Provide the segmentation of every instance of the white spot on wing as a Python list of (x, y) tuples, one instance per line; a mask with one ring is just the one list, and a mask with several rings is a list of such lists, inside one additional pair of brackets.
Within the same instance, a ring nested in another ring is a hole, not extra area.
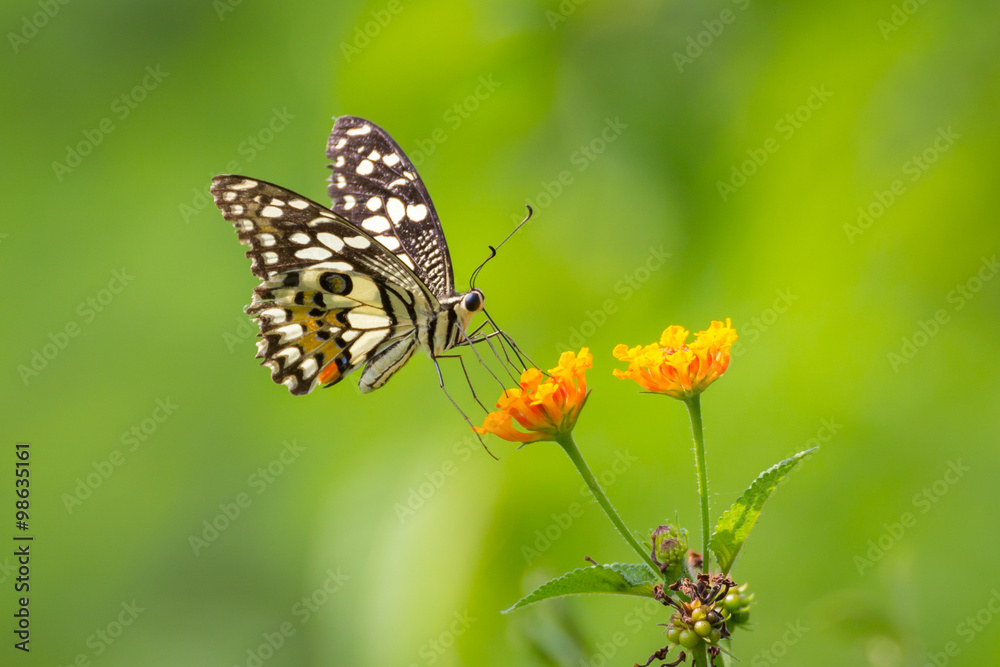
[(340, 189), (344, 188), (346, 185), (346, 181), (345, 177), (341, 174), (336, 174), (336, 187)]
[(380, 209), (382, 204), (381, 198), (377, 196), (373, 196), (367, 201), (366, 206), (370, 211), (376, 211)]
[(366, 249), (371, 245), (368, 238), (361, 236), (356, 236), (352, 237), (345, 237), (343, 240), (346, 244), (354, 248), (361, 249)]
[(379, 160), (382, 156), (375, 150), (374, 150), (369, 154), (368, 159), (375, 161)]
[(339, 155), (336, 160), (334, 166), (338, 168), (339, 168), (343, 167), (346, 161), (344, 156), (343, 155)]
[(317, 233), (317, 238), (319, 241), (333, 250), (339, 252), (344, 246), (344, 242), (334, 234), (326, 232)]
[(280, 208), (273, 206), (265, 206), (260, 212), (261, 216), (269, 218), (276, 218), (281, 216), (282, 212)]
[(347, 139), (344, 137), (342, 137), (335, 146), (336, 149), (340, 149), (344, 147), (347, 143)]
[(379, 295), (379, 289), (376, 283), (368, 279), (358, 277), (353, 280), (353, 288), (350, 294), (350, 298), (362, 303), (370, 304), (374, 303), (381, 304), (381, 299)]
[(235, 200), (237, 196), (237, 193), (232, 191), (227, 191), (223, 193), (223, 200), (229, 202)]
[(331, 261), (327, 262), (323, 262), (315, 264), (310, 268), (317, 269), (326, 269), (344, 271), (349, 271), (353, 270), (353, 266), (347, 262), (339, 261)]
[(308, 379), (312, 377), (318, 369), (318, 364), (315, 358), (309, 357), (300, 364), (300, 369), (301, 369), (303, 378)]
[(408, 255), (404, 254), (397, 254), (400, 260), (412, 270), (415, 269), (414, 263)]
[(311, 241), (311, 237), (307, 234), (301, 232), (297, 232), (289, 236), (289, 240), (295, 243), (302, 245), (309, 243)]
[(348, 330), (341, 336), (345, 341), (350, 342), (354, 340), (359, 336), (361, 332), (357, 330)]
[(285, 322), (286, 316), (284, 309), (280, 308), (271, 308), (261, 312), (260, 315), (268, 318), (272, 324), (279, 324)]
[(373, 233), (381, 233), (389, 230), (391, 226), (388, 219), (383, 216), (372, 216), (365, 219), (362, 223), (362, 227), (366, 230)]
[(395, 153), (391, 153), (383, 157), (383, 161), (386, 165), (391, 167), (394, 166), (400, 162), (399, 156)]
[(281, 336), (279, 343), (285, 343), (291, 340), (293, 340), (301, 336), (305, 329), (300, 324), (290, 324), (275, 330), (275, 332)]
[(352, 356), (356, 359), (366, 354), (378, 345), (385, 337), (385, 333), (380, 331), (366, 331), (359, 336), (350, 349)]
[(328, 250), (324, 248), (313, 246), (314, 247), (304, 248), (296, 251), (295, 255), (297, 258), (309, 260), (325, 260), (332, 256), (332, 253)]
[(357, 308), (348, 313), (346, 317), (351, 327), (358, 329), (373, 329), (385, 327), (389, 325), (389, 319), (385, 316), (380, 316), (363, 312), (358, 312), (361, 308)]
[(386, 204), (386, 210), (393, 224), (398, 224), (405, 215), (405, 206), (401, 200), (397, 198), (390, 198)]
[(393, 251), (398, 250), (401, 246), (400, 241), (395, 236), (389, 235), (376, 236), (376, 240), (389, 250)]
[(282, 350), (275, 355), (275, 357), (284, 357), (286, 360), (286, 365), (293, 363), (301, 357), (301, 351), (296, 347), (289, 347)]
[(263, 233), (258, 236), (259, 241), (261, 242), (264, 247), (269, 247), (274, 246), (276, 241), (274, 235), (267, 233)]
[(407, 215), (413, 222), (419, 222), (426, 218), (428, 212), (427, 207), (423, 204), (419, 204), (415, 205), (411, 205), (407, 206)]
[(233, 184), (229, 186), (230, 189), (235, 190), (245, 190), (253, 188), (258, 186), (258, 182), (254, 180), (250, 179), (245, 179), (239, 183)]
[(355, 136), (368, 134), (371, 130), (371, 125), (365, 124), (360, 127), (348, 129), (346, 132), (347, 135)]
[(374, 164), (370, 160), (366, 159), (361, 161), (356, 169), (356, 172), (361, 175), (368, 175), (372, 173), (374, 169)]
[(269, 251), (263, 253), (263, 257), (266, 264), (273, 264), (277, 263), (278, 259), (278, 255), (274, 252)]
[(299, 199), (294, 199), (289, 201), (289, 205), (294, 208), (301, 210), (307, 209), (309, 205), (306, 201)]
[(354, 207), (356, 203), (356, 198), (352, 195), (345, 195), (344, 200), (344, 210), (350, 210)]

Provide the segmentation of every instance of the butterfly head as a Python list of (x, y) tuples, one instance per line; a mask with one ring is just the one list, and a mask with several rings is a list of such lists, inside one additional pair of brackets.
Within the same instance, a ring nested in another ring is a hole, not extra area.
[(464, 310), (468, 312), (471, 315), (483, 309), (485, 297), (482, 291), (476, 288), (473, 288), (463, 296), (461, 303)]

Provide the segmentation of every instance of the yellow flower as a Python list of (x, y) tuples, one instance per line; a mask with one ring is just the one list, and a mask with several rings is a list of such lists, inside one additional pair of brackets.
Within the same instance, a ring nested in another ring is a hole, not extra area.
[[(548, 378), (536, 368), (529, 368), (521, 374), (519, 387), (506, 390), (496, 404), (497, 410), (487, 414), (482, 427), (474, 428), (480, 434), (492, 433), (505, 440), (524, 443), (555, 439), (572, 431), (586, 398), (587, 392), (585, 373), (592, 365), (592, 356), (587, 348), (583, 348), (578, 355), (570, 351), (562, 353), (558, 365), (548, 371)], [(515, 428), (515, 421), (522, 429)]]
[(684, 400), (699, 394), (727, 370), (730, 360), (730, 348), (738, 337), (731, 325), (731, 320), (727, 318), (725, 324), (719, 321), (713, 321), (708, 329), (697, 333), (694, 342), (687, 342), (690, 333), (682, 327), (673, 325), (664, 330), (659, 342), (630, 348), (620, 343), (612, 352), (617, 360), (629, 362), (627, 370), (614, 369), (613, 374), (620, 379), (632, 379), (647, 391), (665, 394), (675, 398)]

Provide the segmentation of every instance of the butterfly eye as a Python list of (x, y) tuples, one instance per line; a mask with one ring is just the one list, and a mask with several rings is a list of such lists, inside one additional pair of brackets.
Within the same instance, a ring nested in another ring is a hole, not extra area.
[(484, 301), (484, 296), (482, 292), (477, 289), (473, 289), (464, 297), (464, 306), (466, 310), (472, 313), (477, 312), (482, 309)]

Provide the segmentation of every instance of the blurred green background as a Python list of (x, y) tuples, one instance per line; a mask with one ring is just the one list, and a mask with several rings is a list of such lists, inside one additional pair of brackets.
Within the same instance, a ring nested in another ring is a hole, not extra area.
[[(714, 513), (722, 512), (764, 467), (821, 439), (824, 447), (796, 471), (771, 502), (734, 571), (757, 592), (753, 633), (739, 632), (733, 648), (745, 665), (984, 665), (1000, 654), (997, 551), (1000, 280), (996, 280), (1000, 7), (996, 3), (692, 1), (282, 2), (72, 2), (19, 0), (3, 3), (2, 116), (6, 193), (0, 225), (0, 263), (9, 279), (2, 326), (3, 534), (12, 537), (13, 443), (30, 441), (33, 460), (31, 654), (13, 650), (12, 546), (0, 556), (3, 665), (483, 665), (570, 666), (632, 665), (665, 643), (659, 623), (635, 598), (576, 597), (501, 617), (501, 611), (538, 582), (586, 562), (629, 559), (629, 553), (556, 446), (490, 443), (500, 462), (487, 457), (437, 388), (431, 361), (417, 357), (383, 390), (361, 397), (354, 383), (294, 399), (255, 364), (253, 334), (241, 312), (255, 283), (240, 244), (207, 195), (210, 176), (230, 171), (263, 178), (326, 202), (325, 142), (335, 114), (362, 115), (385, 127), (417, 163), (445, 225), (459, 285), (533, 203), (536, 215), (480, 276), (491, 312), (543, 366), (554, 365), (559, 349), (586, 344), (595, 353), (591, 399), (577, 429), (579, 444), (627, 522), (641, 532), (674, 515), (693, 530), (699, 523), (685, 409), (612, 378), (614, 344), (650, 342), (671, 322), (697, 330), (728, 316), (743, 336), (730, 371), (704, 398)], [(488, 398), (499, 391), (479, 372), (475, 382)], [(457, 367), (445, 367), (456, 394), (463, 384)]]

